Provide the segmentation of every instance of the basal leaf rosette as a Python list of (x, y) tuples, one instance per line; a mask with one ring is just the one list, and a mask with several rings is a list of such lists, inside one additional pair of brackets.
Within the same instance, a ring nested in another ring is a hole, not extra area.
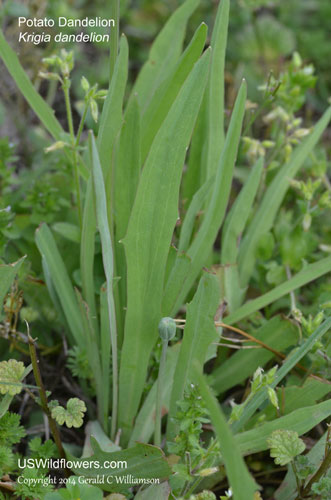
[(13, 359), (9, 360), (0, 362), (0, 394), (8, 394), (14, 396), (20, 393), (22, 389), (21, 379), (22, 379), (24, 373), (25, 367), (23, 363)]

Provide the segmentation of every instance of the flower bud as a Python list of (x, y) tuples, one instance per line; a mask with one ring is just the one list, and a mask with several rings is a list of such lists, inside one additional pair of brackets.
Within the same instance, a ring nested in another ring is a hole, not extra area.
[(163, 341), (168, 341), (168, 342), (173, 339), (176, 333), (176, 324), (174, 320), (169, 317), (165, 317), (161, 319), (161, 320), (158, 327), (159, 333), (160, 336)]

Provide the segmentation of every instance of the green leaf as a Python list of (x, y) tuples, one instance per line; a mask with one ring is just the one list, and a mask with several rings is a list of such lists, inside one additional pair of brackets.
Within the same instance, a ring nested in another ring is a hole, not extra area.
[[(0, 421), (4, 416), (5, 414), (10, 415), (8, 412), (8, 409), (14, 397), (14, 395), (10, 395), (9, 393), (6, 393), (4, 397), (1, 399), (0, 404)], [(20, 383), (32, 370), (32, 366), (31, 364), (27, 367), (26, 367), (20, 379)], [(0, 425), (0, 443), (1, 441), (1, 423)]]
[(208, 143), (207, 150), (206, 166), (207, 172), (207, 178), (212, 177), (217, 171), (219, 160), (224, 144), (224, 86), (225, 76), (224, 71), (228, 29), (230, 2), (229, 0), (222, 0), (219, 5), (212, 36), (211, 40), (212, 54), (211, 67), (209, 81), (206, 91), (207, 111), (207, 122), (206, 139)]
[[(259, 367), (265, 366), (275, 355), (267, 349), (259, 348), (260, 349), (240, 350), (236, 352), (213, 371), (211, 383), (217, 394), (223, 393), (233, 387), (245, 381)], [(295, 346), (299, 340), (298, 329), (291, 321), (283, 319), (279, 316), (273, 318), (253, 333), (255, 338), (262, 341), (272, 348), (281, 352), (291, 346)], [(254, 342), (250, 342), (244, 345), (258, 345)]]
[[(130, 437), (129, 446), (133, 446), (135, 442), (139, 442), (148, 443), (153, 433), (155, 425), (156, 398), (157, 390), (157, 380), (150, 390), (137, 416), (133, 430)], [(170, 398), (174, 380), (174, 374), (178, 358), (180, 347), (180, 342), (167, 349), (167, 354), (164, 379), (162, 385), (162, 413), (169, 411)]]
[(56, 118), (52, 109), (42, 98), (38, 93), (21, 65), (15, 52), (6, 41), (2, 31), (0, 29), (0, 56), (19, 89), (29, 104), (45, 127), (54, 138), (56, 140), (60, 140), (63, 136), (64, 132), (60, 124)]
[(11, 396), (13, 396), (20, 393), (23, 387), (20, 382), (24, 373), (25, 368), (23, 363), (14, 359), (9, 360), (0, 362), (0, 394), (8, 394)]
[(138, 407), (146, 376), (149, 356), (157, 338), (157, 326), (161, 317), (161, 303), (166, 265), (173, 232), (178, 216), (178, 202), (181, 173), (195, 120), (200, 106), (208, 72), (210, 53), (208, 50), (193, 69), (182, 88), (162, 125), (154, 141), (141, 176), (124, 244), (127, 260), (128, 294), (124, 341), (121, 358), (120, 383), (119, 425), (122, 429), (124, 441), (128, 439), (134, 416)]
[(226, 317), (225, 322), (230, 325), (234, 324), (253, 313), (266, 306), (274, 302), (281, 297), (288, 294), (292, 291), (324, 275), (331, 271), (331, 255), (315, 263), (307, 265), (298, 273), (293, 277), (265, 294), (255, 299), (248, 302), (230, 315)]
[(77, 302), (73, 288), (63, 261), (51, 232), (47, 225), (44, 222), (36, 231), (35, 237), (37, 246), (42, 256), (45, 260), (57, 294), (66, 317), (67, 322), (77, 344), (84, 344), (82, 333), (82, 325), (79, 308)]
[(0, 316), (3, 308), (3, 303), (6, 295), (15, 278), (16, 275), (26, 257), (24, 257), (14, 263), (6, 265), (0, 265)]
[(170, 488), (168, 483), (166, 482), (163, 483), (159, 485), (154, 485), (150, 486), (144, 490), (138, 492), (136, 496), (135, 495), (135, 500), (168, 500), (170, 493)]
[[(286, 475), (282, 483), (275, 493), (275, 500), (294, 500), (297, 496), (297, 484), (295, 476), (292, 467), (289, 467)], [(323, 437), (317, 441), (317, 442), (309, 452), (303, 456), (308, 461), (309, 467), (312, 467), (312, 470), (317, 470), (324, 457), (327, 433), (325, 433)]]
[(293, 431), (285, 430), (275, 430), (271, 435), (267, 442), (270, 449), (270, 456), (275, 459), (275, 463), (278, 465), (284, 466), (293, 460), (296, 456), (301, 454), (305, 449), (306, 447), (304, 443), (298, 436), (297, 432)]
[(221, 253), (221, 263), (224, 267), (224, 278), (225, 296), (230, 313), (236, 310), (240, 306), (245, 291), (241, 289), (238, 270), (237, 259), (239, 248), (239, 239), (245, 228), (261, 179), (263, 168), (263, 159), (261, 159), (253, 167), (247, 181), (246, 181), (227, 216), (224, 223), (224, 227), (222, 232)]
[(52, 229), (65, 238), (75, 243), (80, 243), (80, 231), (79, 227), (73, 224), (65, 222), (58, 222), (54, 224), (53, 223)]
[(196, 293), (192, 301), (187, 307), (187, 314), (185, 327), (179, 355), (174, 376), (174, 381), (171, 396), (168, 421), (167, 434), (167, 439), (170, 440), (174, 438), (178, 430), (174, 418), (177, 412), (177, 402), (183, 398), (185, 388), (192, 378), (192, 364), (193, 360), (198, 361), (202, 367), (206, 360), (208, 348), (212, 343), (217, 341), (218, 337), (214, 322), (214, 317), (219, 303), (220, 295), (220, 290), (218, 280), (216, 276), (211, 274), (205, 273), (201, 279)]
[[(109, 453), (102, 451), (97, 442), (91, 436), (91, 443), (94, 453), (91, 457), (80, 459), (73, 457), (67, 452), (68, 459), (75, 461), (75, 467), (72, 469), (75, 474), (86, 477), (94, 478), (98, 476), (104, 476), (105, 480), (104, 484), (100, 485), (103, 490), (113, 492), (119, 492), (125, 490), (132, 485), (136, 484), (137, 479), (167, 479), (171, 473), (171, 470), (162, 451), (158, 448), (150, 445), (139, 443), (134, 447), (121, 451)], [(106, 466), (105, 461), (112, 464), (118, 463), (118, 467), (110, 468)], [(91, 465), (96, 461), (100, 463), (100, 467), (96, 468)], [(120, 482), (120, 478), (124, 476), (127, 482)], [(86, 462), (90, 462), (91, 466), (86, 468)], [(106, 478), (110, 478), (109, 483)]]
[(163, 301), (163, 314), (167, 315), (174, 316), (185, 299), (195, 280), (201, 271), (209, 255), (224, 217), (230, 193), (234, 166), (237, 154), (245, 108), (246, 94), (246, 83), (243, 82), (239, 91), (231, 118), (230, 124), (222, 154), (219, 162), (215, 180), (214, 187), (208, 207), (201, 226), (186, 255), (191, 259), (190, 265), (187, 269), (185, 279), (183, 279), (181, 269), (182, 263), (178, 258), (175, 264), (168, 280)]
[(254, 429), (236, 435), (236, 440), (239, 445), (241, 450), (244, 455), (255, 453), (268, 449), (268, 440), (273, 431), (278, 430), (285, 430), (294, 431), (301, 435), (305, 434), (319, 423), (328, 418), (331, 414), (331, 400), (325, 401), (314, 406), (305, 407), (294, 411), (288, 415), (276, 419), (270, 422), (265, 423)]
[[(101, 489), (96, 486), (91, 485), (87, 484), (79, 484), (77, 478), (72, 476), (68, 482), (66, 488), (59, 488), (56, 492), (48, 493), (44, 496), (44, 500), (91, 500), (93, 497), (93, 500), (102, 500), (103, 496)], [(71, 484), (71, 480), (74, 483), (76, 484)]]
[(194, 65), (200, 57), (205, 45), (207, 33), (207, 26), (203, 23), (197, 30), (191, 42), (180, 58), (172, 73), (156, 91), (146, 111), (142, 117), (142, 162), (144, 163), (150, 149), (152, 143), (157, 133), (172, 105), (188, 75), (191, 71)]
[[(121, 309), (117, 314), (122, 316), (121, 323), (124, 323), (125, 310), (127, 295), (126, 259), (122, 240), (126, 234), (129, 220), (137, 190), (141, 169), (141, 152), (140, 154), (141, 124), (140, 111), (138, 101), (136, 97), (134, 97), (127, 108), (124, 117), (124, 122), (122, 128), (116, 157), (115, 172), (114, 207), (116, 269), (117, 273), (121, 278), (118, 284), (120, 297)], [(120, 347), (122, 344), (123, 328), (118, 328), (119, 336), (118, 341)]]
[[(296, 349), (288, 356), (286, 360), (277, 372), (273, 382), (269, 386), (275, 388), (280, 382), (299, 361), (313, 348), (314, 344), (320, 341), (325, 333), (328, 332), (331, 326), (331, 317), (323, 322), (298, 349)], [(245, 408), (245, 412), (238, 421), (234, 423), (232, 427), (234, 432), (238, 432), (268, 397), (265, 389), (257, 392)]]
[(83, 422), (84, 414), (86, 411), (86, 407), (85, 403), (81, 400), (77, 398), (70, 398), (67, 403), (67, 409), (61, 406), (57, 406), (51, 410), (52, 417), (56, 420), (59, 425), (63, 425), (65, 423), (68, 428), (74, 427), (77, 428), (82, 426)]
[(212, 178), (208, 179), (194, 195), (184, 219), (183, 224), (181, 228), (178, 250), (180, 252), (186, 252), (189, 247), (193, 233), (194, 225), (196, 218), (199, 212), (203, 207), (207, 199), (210, 195), (212, 191), (214, 184), (215, 180), (212, 176)]
[(100, 161), (104, 175), (107, 178), (109, 174), (109, 168), (111, 167), (114, 144), (122, 124), (122, 112), (124, 95), (128, 74), (128, 45), (126, 37), (122, 35), (120, 43), (120, 51), (116, 63), (114, 72), (100, 118), (100, 123), (97, 142), (100, 157)]
[[(117, 345), (117, 331), (115, 306), (113, 290), (114, 268), (113, 243), (109, 229), (109, 224), (107, 212), (107, 202), (106, 193), (102, 169), (99, 159), (98, 152), (93, 134), (91, 133), (89, 139), (89, 144), (95, 195), (97, 222), (101, 240), (103, 264), (107, 285), (107, 296), (108, 316), (110, 329), (112, 352), (113, 397), (112, 433), (114, 439), (116, 430), (117, 416), (118, 384)], [(107, 378), (109, 372), (102, 374)]]
[(210, 389), (206, 382), (201, 370), (200, 364), (194, 364), (193, 369), (200, 393), (209, 411), (214, 428), (215, 433), (219, 443), (220, 449), (225, 466), (226, 474), (234, 496), (235, 500), (253, 500), (254, 492), (259, 488), (250, 474), (244, 461), (241, 456), (239, 447), (229, 427), (221, 409), (216, 399), (212, 394)]
[(270, 230), (286, 193), (290, 185), (290, 180), (294, 178), (300, 168), (315, 146), (329, 123), (331, 116), (331, 107), (324, 114), (314, 127), (310, 135), (297, 147), (288, 163), (282, 167), (265, 192), (263, 199), (254, 217), (251, 222), (242, 242), (240, 246), (239, 260), (240, 278), (242, 288), (247, 286), (255, 264), (255, 253), (259, 238)]
[(144, 113), (154, 93), (159, 86), (168, 76), (176, 65), (182, 51), (182, 47), (185, 35), (187, 21), (199, 4), (199, 0), (186, 0), (183, 5), (177, 9), (167, 22), (155, 40), (150, 51), (148, 60), (144, 65), (140, 72), (132, 91), (132, 96), (137, 94), (139, 103), (142, 111)]

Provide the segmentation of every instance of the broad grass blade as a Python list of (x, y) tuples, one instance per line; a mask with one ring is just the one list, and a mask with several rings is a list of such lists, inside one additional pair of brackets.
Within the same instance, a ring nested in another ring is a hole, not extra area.
[(117, 334), (116, 315), (113, 291), (114, 267), (113, 246), (109, 228), (109, 224), (107, 212), (107, 204), (106, 193), (102, 169), (95, 140), (91, 132), (89, 139), (89, 145), (95, 195), (97, 223), (100, 235), (102, 250), (103, 263), (107, 285), (107, 300), (109, 321), (111, 338), (112, 354), (113, 395), (111, 433), (111, 438), (114, 439), (116, 430), (118, 402), (118, 365)]
[(151, 48), (148, 61), (144, 65), (140, 72), (133, 89), (131, 96), (137, 94), (141, 110), (144, 114), (155, 92), (162, 82), (169, 76), (176, 65), (181, 53), (186, 30), (186, 26), (189, 18), (192, 14), (199, 4), (199, 0), (186, 0), (183, 5), (177, 9), (167, 22), (155, 40)]
[(205, 88), (211, 52), (207, 51), (193, 69), (183, 86), (154, 141), (141, 176), (127, 232), (124, 243), (127, 261), (127, 282), (128, 298), (124, 340), (121, 359), (120, 386), (119, 424), (123, 431), (123, 441), (127, 441), (139, 403), (145, 380), (150, 353), (157, 338), (157, 328), (161, 315), (161, 304), (166, 267), (171, 240), (178, 216), (178, 204), (180, 180), (187, 149)]
[(230, 0), (222, 0), (219, 5), (212, 36), (211, 40), (212, 56), (209, 82), (206, 90), (207, 108), (207, 116), (208, 124), (206, 137), (208, 144), (206, 163), (207, 173), (207, 179), (216, 174), (220, 157), (224, 144), (224, 83), (225, 77), (224, 72), (229, 18)]
[(52, 109), (42, 98), (38, 93), (34, 87), (20, 63), (18, 57), (14, 51), (6, 41), (2, 31), (0, 29), (0, 56), (17, 86), (31, 107), (45, 127), (56, 141), (57, 140), (63, 139), (64, 130), (56, 118)]
[(178, 276), (182, 274), (179, 269), (181, 265), (179, 260), (177, 261), (169, 278), (166, 291), (163, 302), (163, 310), (166, 315), (174, 315), (185, 299), (194, 282), (198, 276), (209, 255), (224, 217), (230, 193), (234, 166), (237, 154), (245, 108), (246, 96), (246, 83), (243, 82), (239, 91), (233, 111), (225, 144), (219, 163), (212, 194), (206, 213), (200, 228), (187, 253), (188, 256), (191, 260), (191, 264), (185, 279), (178, 280)]
[(261, 179), (263, 168), (263, 159), (261, 158), (254, 166), (245, 184), (242, 188), (239, 195), (233, 205), (225, 220), (222, 234), (221, 249), (221, 263), (224, 268), (224, 279), (225, 295), (230, 313), (236, 310), (241, 304), (245, 291), (241, 289), (238, 268), (237, 259), (239, 248), (238, 241), (246, 226)]
[[(315, 343), (319, 341), (331, 328), (331, 317), (327, 318), (305, 342), (297, 349), (289, 355), (284, 363), (276, 373), (274, 381), (270, 386), (274, 389), (279, 383), (306, 354), (311, 350)], [(232, 425), (233, 432), (238, 432), (267, 398), (267, 392), (263, 390), (258, 392), (257, 392), (250, 402), (246, 405), (245, 411), (241, 418)]]
[(128, 75), (128, 54), (129, 52), (128, 43), (126, 38), (123, 34), (120, 41), (120, 51), (115, 66), (114, 74), (111, 81), (106, 99), (103, 108), (100, 119), (100, 124), (98, 133), (97, 142), (99, 153), (100, 161), (105, 178), (107, 180), (112, 162), (115, 141), (122, 126), (122, 113), (124, 96)]
[(191, 42), (180, 58), (172, 73), (167, 79), (156, 91), (145, 113), (142, 118), (142, 161), (144, 163), (152, 143), (157, 133), (187, 77), (203, 51), (207, 35), (207, 26), (203, 23), (197, 30)]
[[(217, 394), (223, 393), (229, 389), (245, 381), (259, 366), (262, 367), (275, 356), (272, 352), (263, 348), (258, 349), (242, 350), (238, 351), (228, 358), (218, 367), (213, 371), (211, 384)], [(297, 327), (291, 322), (283, 319), (279, 316), (273, 318), (255, 332), (254, 337), (276, 350), (282, 352), (290, 346), (295, 346), (299, 340)], [(258, 345), (250, 342), (248, 345)]]
[(217, 341), (218, 337), (214, 322), (214, 317), (219, 304), (220, 294), (219, 282), (216, 276), (211, 274), (205, 273), (201, 279), (196, 293), (192, 301), (187, 308), (186, 322), (178, 360), (174, 376), (174, 382), (171, 395), (169, 411), (167, 431), (167, 439), (170, 440), (176, 436), (178, 429), (174, 419), (178, 409), (177, 404), (183, 397), (185, 389), (188, 383), (192, 381), (192, 366), (193, 360), (200, 363), (202, 368), (206, 360), (208, 348), (212, 343)]
[(193, 364), (195, 382), (198, 384), (199, 391), (208, 409), (217, 439), (218, 439), (223, 461), (225, 465), (226, 472), (233, 494), (234, 500), (253, 500), (254, 494), (258, 487), (249, 472), (240, 452), (240, 448), (232, 434), (224, 415), (217, 401), (213, 395), (202, 373), (200, 364)]
[(294, 290), (326, 274), (331, 271), (331, 256), (329, 256), (305, 267), (292, 278), (276, 287), (272, 290), (254, 300), (249, 301), (233, 313), (226, 317), (225, 322), (230, 325), (235, 323), (273, 302)]
[(70, 329), (77, 344), (85, 346), (84, 339), (82, 332), (82, 324), (80, 312), (73, 287), (53, 236), (47, 224), (43, 223), (38, 228), (35, 235), (36, 243), (40, 253), (45, 260), (50, 273), (50, 275)]
[(331, 400), (328, 400), (313, 406), (306, 407), (298, 409), (287, 415), (261, 425), (257, 428), (236, 435), (236, 442), (243, 454), (248, 455), (268, 449), (267, 439), (268, 439), (273, 431), (281, 429), (295, 431), (300, 435), (304, 434), (309, 431), (321, 422), (326, 419), (331, 415)]

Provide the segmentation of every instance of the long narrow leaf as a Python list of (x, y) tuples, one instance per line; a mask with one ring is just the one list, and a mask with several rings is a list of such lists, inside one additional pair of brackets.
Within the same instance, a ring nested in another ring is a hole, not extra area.
[(224, 83), (225, 77), (224, 73), (227, 39), (229, 16), (230, 0), (222, 0), (219, 5), (214, 27), (211, 41), (212, 53), (212, 58), (209, 82), (206, 90), (208, 126), (207, 131), (207, 137), (208, 145), (206, 162), (207, 178), (212, 177), (216, 173), (220, 157), (224, 144)]
[(196, 293), (192, 301), (187, 308), (187, 318), (179, 356), (176, 367), (173, 386), (170, 403), (167, 431), (167, 439), (170, 440), (174, 438), (178, 430), (178, 428), (174, 419), (178, 409), (177, 404), (183, 397), (185, 388), (192, 378), (192, 366), (193, 360), (198, 361), (202, 367), (206, 360), (208, 347), (214, 342), (216, 342), (218, 337), (215, 327), (214, 318), (220, 299), (220, 291), (218, 279), (215, 275), (206, 273), (201, 279)]
[(43, 223), (36, 231), (36, 235), (35, 237), (37, 246), (42, 256), (46, 262), (58, 297), (65, 315), (70, 329), (77, 344), (84, 346), (81, 317), (74, 290), (63, 261), (53, 236), (47, 224)]
[(197, 61), (201, 55), (206, 41), (207, 31), (207, 26), (203, 23), (197, 30), (189, 45), (182, 55), (172, 73), (162, 85), (157, 90), (154, 95), (146, 112), (142, 118), (142, 162), (144, 163), (154, 138), (180, 90), (181, 87)]
[(208, 409), (217, 439), (218, 439), (223, 461), (224, 461), (227, 477), (233, 493), (234, 500), (253, 500), (254, 494), (258, 487), (249, 472), (240, 452), (239, 447), (229, 427), (218, 402), (212, 394), (202, 374), (200, 365), (193, 364), (195, 379), (198, 385), (199, 391)]
[(14, 51), (6, 41), (2, 31), (0, 29), (0, 56), (16, 84), (31, 107), (45, 127), (53, 137), (56, 140), (63, 138), (64, 131), (60, 124), (56, 118), (52, 109), (37, 92), (20, 63), (18, 57)]
[(144, 65), (138, 76), (131, 95), (137, 94), (141, 110), (144, 113), (150, 101), (159, 85), (164, 81), (174, 68), (180, 56), (185, 35), (187, 21), (199, 4), (199, 0), (186, 0), (182, 6), (176, 10), (167, 22), (155, 40), (151, 48), (148, 61)]
[[(331, 317), (324, 321), (306, 341), (296, 350), (289, 356), (281, 367), (276, 373), (275, 379), (270, 386), (274, 389), (279, 383), (290, 371), (312, 348), (323, 336), (326, 333), (331, 329)], [(232, 428), (235, 433), (239, 431), (267, 398), (267, 393), (265, 389), (255, 394), (251, 401), (248, 403), (244, 413), (240, 419), (233, 424)]]
[(331, 255), (315, 263), (307, 265), (307, 266), (292, 278), (285, 282), (258, 298), (248, 302), (233, 313), (226, 317), (225, 322), (230, 325), (231, 325), (241, 320), (251, 314), (273, 302), (294, 290), (324, 275), (331, 271)]
[(149, 356), (157, 337), (157, 326), (161, 316), (161, 304), (166, 265), (172, 237), (178, 215), (178, 202), (181, 173), (187, 149), (201, 101), (207, 79), (210, 55), (208, 50), (195, 66), (183, 86), (154, 141), (142, 173), (126, 236), (124, 242), (127, 261), (128, 283), (128, 298), (124, 340), (121, 359), (120, 380), (120, 403), (119, 408), (120, 426), (123, 431), (124, 442), (127, 440), (139, 403), (145, 380)]
[(239, 91), (234, 108), (224, 148), (219, 163), (213, 191), (210, 202), (201, 226), (187, 253), (188, 257), (192, 260), (185, 279), (178, 280), (178, 276), (183, 274), (179, 270), (181, 263), (178, 259), (169, 278), (163, 300), (163, 310), (165, 315), (174, 315), (184, 300), (195, 280), (197, 278), (209, 255), (224, 217), (230, 193), (234, 166), (237, 154), (245, 108), (246, 94), (246, 83), (243, 82)]
[(300, 435), (304, 434), (320, 423), (331, 415), (331, 400), (328, 400), (313, 406), (305, 407), (298, 409), (287, 415), (266, 423), (246, 432), (238, 434), (235, 439), (242, 453), (245, 455), (251, 454), (268, 449), (267, 439), (268, 439), (273, 431), (281, 429), (288, 430), (292, 430), (296, 432)]
[(113, 291), (114, 267), (113, 246), (109, 228), (109, 224), (107, 212), (107, 204), (106, 193), (101, 165), (96, 144), (92, 133), (89, 138), (89, 144), (95, 194), (97, 222), (101, 240), (103, 263), (107, 284), (107, 300), (112, 350), (112, 364), (113, 386), (113, 396), (112, 415), (111, 436), (114, 440), (116, 430), (117, 418), (118, 394), (118, 367), (117, 336), (116, 315)]
[(329, 123), (331, 116), (331, 108), (329, 108), (315, 126), (311, 134), (298, 146), (289, 162), (283, 166), (266, 191), (261, 204), (252, 221), (240, 247), (239, 262), (241, 286), (246, 287), (254, 268), (256, 247), (260, 237), (270, 230), (286, 193), (290, 185), (289, 181), (295, 176), (305, 160), (317, 143)]

